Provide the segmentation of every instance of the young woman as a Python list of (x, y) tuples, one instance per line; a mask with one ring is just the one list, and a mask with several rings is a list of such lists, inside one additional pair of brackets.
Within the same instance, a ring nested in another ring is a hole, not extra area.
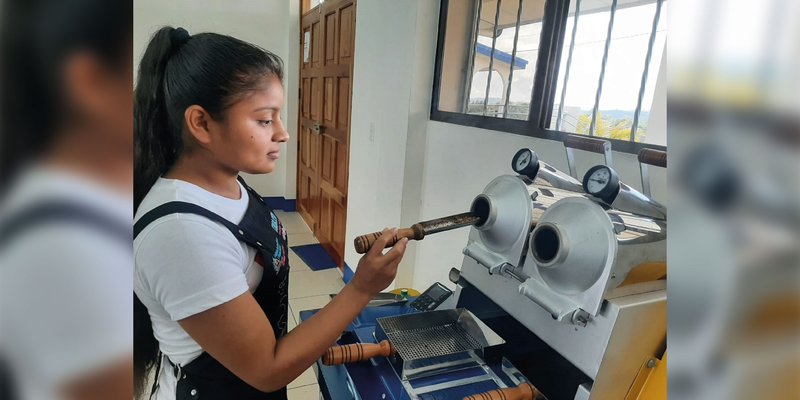
[(183, 28), (164, 27), (155, 33), (142, 59), (135, 94), (135, 216), (134, 239), (135, 275), (135, 363), (140, 390), (145, 370), (157, 363), (158, 349), (163, 355), (154, 395), (159, 399), (286, 399), (286, 386), (316, 361), (375, 294), (391, 284), (407, 242), (401, 241), (385, 254), (381, 250), (395, 232), (387, 230), (374, 248), (359, 261), (356, 275), (327, 306), (310, 319), (287, 333), (288, 248), (286, 232), (274, 213), (238, 175), (242, 172), (258, 174), (273, 172), (282, 145), (289, 137), (279, 116), (284, 100), (282, 61), (270, 52), (231, 37), (207, 32), (190, 36)]

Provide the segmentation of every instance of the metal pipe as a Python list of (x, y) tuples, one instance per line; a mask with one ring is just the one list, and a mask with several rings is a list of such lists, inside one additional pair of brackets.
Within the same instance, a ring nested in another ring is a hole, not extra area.
[(503, 110), (503, 118), (506, 118), (510, 99), (511, 90), (511, 86), (513, 79), (514, 70), (514, 66), (516, 59), (519, 32), (521, 20), (521, 16), (523, 5), (523, 0), (519, 0), (516, 23), (515, 28), (515, 33), (513, 45), (509, 76), (506, 89), (506, 93), (504, 105)]
[(649, 72), (649, 66), (652, 56), (652, 52), (657, 32), (657, 29), (660, 17), (661, 7), (664, 0), (657, 0), (655, 13), (653, 23), (653, 28), (649, 39), (647, 52), (638, 95), (637, 103), (632, 124), (630, 136), (630, 141), (634, 141), (636, 132), (638, 129), (638, 123), (642, 106), (645, 88)]
[(493, 69), (494, 58), (496, 41), (497, 36), (497, 26), (499, 22), (500, 8), (501, 4), (501, 0), (497, 0), (496, 8), (496, 12), (494, 22), (492, 29), (492, 45), (490, 53), (490, 57), (488, 71), (486, 88), (482, 115), (486, 115), (488, 104), (489, 91), (490, 87)]
[(560, 132), (563, 115), (563, 111), (569, 77), (573, 55), (578, 23), (581, 3), (582, 0), (576, 0), (576, 9), (574, 15), (574, 20), (570, 45), (566, 67), (564, 80), (562, 86), (562, 90), (560, 102), (559, 104), (558, 115), (556, 122), (556, 130)]
[(617, 4), (617, 0), (613, 0), (611, 6), (607, 37), (605, 44), (604, 53), (602, 61), (600, 73), (598, 81), (598, 85), (595, 102), (592, 114), (591, 122), (589, 130), (589, 135), (594, 137), (597, 114), (602, 91), (605, 69), (607, 64), (608, 54), (610, 46), (613, 27)]
[(479, 28), (480, 14), (482, 10), (482, 6), (483, 0), (479, 0), (474, 3), (477, 5), (474, 10), (477, 16), (473, 19), (472, 34), (472, 39), (468, 48), (467, 64), (468, 68), (464, 77), (464, 86), (466, 90), (463, 95), (462, 108), (461, 113), (467, 113), (471, 90), (474, 70), (475, 55), (477, 43), (478, 32)]

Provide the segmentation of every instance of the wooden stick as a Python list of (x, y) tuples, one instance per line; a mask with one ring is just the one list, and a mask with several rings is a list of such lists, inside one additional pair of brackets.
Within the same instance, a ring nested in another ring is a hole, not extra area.
[[(420, 240), (424, 238), (425, 232), (421, 228), (419, 224), (416, 224), (409, 228), (398, 229), (397, 234), (388, 242), (386, 247), (391, 247), (403, 238), (409, 238), (409, 240)], [(355, 238), (354, 244), (357, 254), (363, 254), (367, 252), (382, 234), (382, 232), (376, 232), (368, 234), (362, 235)]]
[[(391, 247), (404, 237), (410, 240), (421, 240), (427, 235), (440, 232), (473, 225), (479, 222), (481, 218), (469, 212), (417, 223), (408, 228), (399, 229), (395, 237), (387, 243), (387, 248)], [(376, 232), (355, 237), (354, 246), (357, 253), (362, 254), (367, 252), (382, 234), (382, 232)]]
[(384, 340), (377, 344), (369, 343), (359, 343), (341, 346), (336, 346), (329, 348), (323, 356), (322, 359), (324, 365), (337, 365), (367, 360), (371, 358), (381, 356), (386, 357), (396, 353), (387, 340)]
[(465, 397), (463, 400), (532, 400), (540, 398), (541, 394), (538, 390), (528, 383), (525, 382), (514, 388), (510, 388), (498, 389)]

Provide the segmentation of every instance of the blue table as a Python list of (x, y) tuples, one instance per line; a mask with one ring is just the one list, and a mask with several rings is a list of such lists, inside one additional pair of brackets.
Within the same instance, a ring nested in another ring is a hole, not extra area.
[[(318, 380), (321, 393), (326, 400), (403, 400), (411, 399), (398, 375), (398, 361), (392, 358), (376, 357), (371, 360), (343, 365), (327, 366), (317, 360)], [(403, 303), (365, 308), (348, 327), (336, 344), (343, 345), (355, 343), (375, 343), (374, 333), (377, 318), (393, 316), (418, 312)], [(448, 400), (453, 399), (462, 400), (465, 396), (498, 388), (494, 382), (485, 380), (437, 391), (433, 391), (420, 395), (420, 399)], [(468, 380), (472, 377), (487, 373), (481, 368), (465, 369), (414, 381), (411, 386), (415, 388), (456, 380)], [(508, 386), (516, 386), (503, 370), (501, 363), (489, 364), (490, 369)], [(301, 322), (311, 318), (318, 310), (300, 311)]]

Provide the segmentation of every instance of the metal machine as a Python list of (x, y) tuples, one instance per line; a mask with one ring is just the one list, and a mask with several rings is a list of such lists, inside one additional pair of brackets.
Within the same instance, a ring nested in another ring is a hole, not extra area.
[[(583, 180), (584, 193), (562, 190), (549, 185), (537, 184), (539, 180), (508, 175), (495, 178), (473, 202), (473, 209), (487, 214), (486, 222), (471, 229), (456, 291), (457, 305), (472, 309), (479, 318), (495, 314), (508, 316), (529, 332), (519, 337), (519, 342), (540, 342), (551, 350), (547, 358), (531, 354), (537, 360), (531, 370), (563, 367), (563, 378), (538, 383), (536, 375), (517, 365), (545, 395), (555, 398), (623, 399), (628, 396), (642, 368), (653, 367), (664, 351), (666, 335), (666, 234), (666, 208), (621, 182), (610, 167), (598, 166), (589, 170)], [(483, 313), (474, 308), (485, 308), (480, 302), (495, 305), (494, 309)], [(491, 322), (504, 318), (490, 317)]]
[[(461, 267), (450, 272), (456, 288), (451, 298), (436, 308), (467, 311), (503, 341), (482, 351), (474, 374), (460, 375), (451, 368), (437, 374), (437, 362), (425, 364), (427, 383), (409, 380), (400, 357), (393, 355), (344, 366), (319, 366), (320, 386), (330, 399), (369, 398), (396, 399), (461, 398), (495, 388), (508, 388), (528, 382), (549, 399), (638, 399), (652, 371), (660, 367), (666, 344), (666, 208), (621, 182), (609, 165), (592, 168), (581, 182), (539, 161), (534, 152), (525, 148), (516, 154), (511, 164), (517, 175), (502, 175), (491, 181), (472, 203), (471, 212), (481, 217), (481, 222), (471, 228)], [(339, 343), (377, 343), (376, 331), (380, 334), (383, 318), (404, 318), (411, 312), (418, 321), (425, 312), (401, 306), (368, 308), (352, 325), (352, 332)], [(347, 390), (337, 391), (335, 381), (347, 381)]]

